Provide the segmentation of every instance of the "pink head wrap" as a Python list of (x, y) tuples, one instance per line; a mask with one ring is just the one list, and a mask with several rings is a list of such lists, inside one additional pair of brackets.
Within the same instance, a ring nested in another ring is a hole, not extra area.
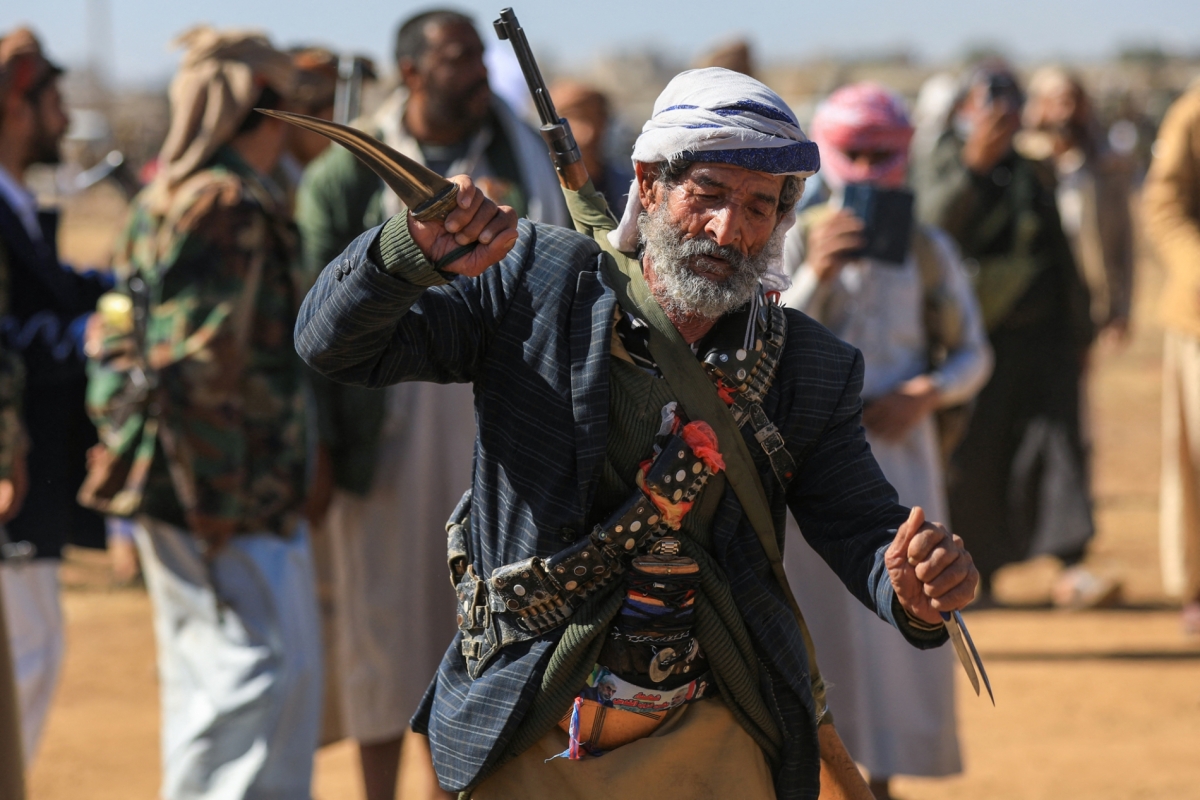
[[(901, 98), (877, 83), (864, 82), (845, 86), (834, 92), (818, 106), (811, 125), (812, 138), (819, 146), (824, 176), (834, 186), (850, 183), (870, 183), (889, 188), (897, 188), (904, 184), (908, 163), (908, 148), (913, 135), (913, 129)], [(892, 156), (870, 166), (855, 164), (845, 154), (854, 151), (891, 152)]]

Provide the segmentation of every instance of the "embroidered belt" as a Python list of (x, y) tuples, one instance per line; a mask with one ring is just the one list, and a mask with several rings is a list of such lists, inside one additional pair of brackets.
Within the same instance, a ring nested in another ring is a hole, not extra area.
[(477, 678), (491, 658), (505, 646), (541, 636), (564, 624), (586, 600), (625, 572), (627, 559), (656, 539), (678, 527), (679, 521), (713, 473), (712, 455), (695, 446), (685, 430), (670, 437), (642, 478), (642, 489), (635, 493), (602, 524), (596, 526), (586, 539), (548, 558), (533, 557), (495, 569), (489, 579), (482, 579), (468, 563), (466, 545), (470, 498), (466, 494), (448, 524), (448, 559), (458, 603), (457, 623), (462, 635), (461, 647), (471, 678)]

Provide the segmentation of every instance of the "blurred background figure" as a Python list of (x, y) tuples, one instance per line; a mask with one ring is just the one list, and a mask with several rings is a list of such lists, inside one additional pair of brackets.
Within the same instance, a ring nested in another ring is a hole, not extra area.
[(917, 202), (923, 221), (945, 228), (962, 248), (995, 356), (995, 372), (977, 400), (965, 438), (954, 453), (948, 471), (950, 518), (972, 553), (981, 574), (984, 599), (991, 599), (992, 580), (999, 567), (1045, 553), (1059, 558), (1065, 567), (1051, 593), (1056, 601), (1075, 608), (1112, 603), (1119, 597), (1120, 585), (1090, 573), (1081, 563), (1095, 531), (1085, 449), (1081, 429), (1080, 384), (1084, 360), (1094, 332), (1088, 294), (1058, 216), (1053, 168), (1019, 155), (1013, 146), (1024, 98), (1013, 73), (1004, 65), (990, 62), (973, 70), (949, 119), (950, 126), (916, 173)]
[(20, 702), (24, 759), (27, 766), (35, 755), (59, 674), (64, 646), (58, 571), (63, 545), (69, 541), (104, 547), (103, 518), (79, 506), (74, 498), (84, 476), (86, 450), (96, 442), (96, 434), (84, 411), (85, 375), (82, 336), (84, 324), (109, 281), (95, 273), (81, 274), (59, 263), (57, 248), (58, 212), (39, 208), (37, 199), (25, 183), (27, 169), (36, 164), (57, 164), (68, 121), (58, 83), (62, 70), (46, 57), (36, 36), (28, 29), (17, 29), (0, 38), (0, 260), (6, 273), (8, 302), (3, 321), (4, 349), (19, 354), (26, 378), (21, 403), (24, 427), (29, 439), (29, 492), (17, 516), (6, 521), (0, 573), (10, 644)]
[[(297, 46), (289, 50), (296, 75), (296, 84), (292, 107), (298, 113), (333, 121), (338, 82), (338, 56), (327, 48), (312, 46)], [(292, 126), (288, 132), (286, 150), (276, 169), (286, 179), (285, 187), (292, 193), (298, 188), (305, 167), (319, 156), (331, 143), (329, 139), (314, 132)]]
[(585, 165), (595, 186), (605, 197), (613, 213), (619, 217), (624, 211), (634, 176), (628, 158), (611, 157), (608, 142), (608, 133), (610, 125), (610, 106), (607, 96), (592, 86), (574, 80), (561, 80), (550, 86), (550, 94), (560, 115), (570, 122)]
[[(469, 385), (399, 384), (381, 392), (315, 380), (321, 442), (330, 459), (335, 487), (326, 518), (333, 546), (337, 644), (345, 732), (358, 742), (367, 800), (386, 800), (395, 796), (401, 747), (409, 722), (455, 632), (455, 602), (447, 576), (444, 523), (470, 482), (475, 437), (473, 393)], [(564, 200), (543, 139), (490, 90), (482, 40), (469, 17), (453, 11), (433, 9), (402, 22), (396, 35), (395, 56), (401, 84), (364, 126), (368, 132), (442, 175), (469, 174), (488, 195), (533, 220), (568, 225)], [(296, 205), (307, 269), (313, 278), (358, 235), (401, 210), (398, 198), (346, 150), (333, 147), (312, 163), (304, 177)], [(445, 796), (437, 786), (424, 736), (410, 736), (402, 783), (417, 796)]]
[[(21, 396), (24, 390), (24, 372), (21, 356), (9, 350), (7, 342), (0, 340), (0, 525), (8, 521), (19, 511), (28, 487), (25, 466), (26, 437), (21, 420)], [(21, 710), (8, 631), (3, 572), (0, 569), (0, 798), (7, 800), (25, 800), (24, 778), (25, 770)], [(12, 301), (7, 250), (0, 239), (0, 316), (6, 316)], [(0, 131), (2, 131), (4, 110), (10, 82), (16, 76), (7, 67), (6, 60), (0, 60)], [(10, 553), (12, 545), (0, 526), (0, 561)]]
[(1161, 319), (1166, 328), (1163, 363), (1163, 442), (1160, 529), (1163, 581), (1167, 593), (1183, 600), (1182, 625), (1187, 634), (1200, 635), (1200, 306), (1196, 303), (1200, 293), (1200, 84), (1196, 84), (1171, 107), (1160, 129), (1144, 191), (1143, 210), (1146, 232), (1168, 274), (1161, 302)]
[(914, 134), (910, 149), (911, 159), (919, 160), (931, 154), (948, 126), (951, 113), (961, 89), (961, 79), (950, 72), (937, 72), (922, 82), (913, 107), (912, 119), (914, 127)]
[[(154, 182), (136, 197), (116, 258), (130, 309), (144, 305), (147, 323), (140, 333), (131, 312), (126, 332), (138, 336), (155, 379), (142, 436), (158, 436), (157, 454), (149, 463), (135, 531), (154, 612), (161, 696), (163, 777), (161, 795), (165, 800), (257, 797), (308, 798), (321, 709), (321, 653), (309, 542), (301, 511), (305, 496), (304, 416), (301, 363), (290, 340), (301, 295), (296, 276), (298, 246), (283, 192), (270, 178), (284, 152), (290, 125), (252, 112), (253, 108), (287, 108), (296, 80), (290, 58), (258, 34), (198, 27), (178, 38), (186, 52), (171, 88), (171, 121)], [(140, 386), (138, 375), (94, 348), (92, 407), (106, 432), (121, 426), (120, 400)], [(96, 342), (119, 341), (105, 312)], [(108, 404), (98, 402), (105, 387), (113, 391)]]
[[(364, 56), (350, 55), (340, 56), (326, 48), (314, 46), (300, 46), (289, 49), (297, 75), (296, 92), (292, 105), (298, 113), (334, 121), (339, 89), (361, 93), (364, 84), (376, 81), (377, 76), (373, 62)], [(289, 129), (287, 150), (280, 161), (279, 170), (285, 174), (289, 191), (294, 193), (300, 183), (304, 169), (331, 145), (331, 140), (317, 133), (293, 126)], [(342, 85), (351, 81), (359, 82), (356, 87)], [(341, 71), (344, 66), (347, 74), (342, 76)], [(350, 111), (351, 118), (358, 114)], [(345, 123), (352, 120), (344, 119), (339, 121)]]
[[(324, 745), (344, 738), (336, 653), (336, 617), (332, 541), (324, 529), (325, 515), (332, 495), (333, 477), (328, 450), (320, 445), (315, 400), (310, 388), (307, 396), (311, 478), (305, 513), (313, 523), (312, 549), (318, 601), (321, 618), (321, 636), (323, 656), (324, 696), (320, 743)], [(374, 65), (368, 58), (355, 55), (339, 55), (323, 47), (300, 46), (289, 49), (296, 75), (296, 87), (290, 106), (298, 113), (333, 121), (339, 116), (338, 101), (343, 101), (339, 122), (346, 123), (360, 111), (356, 106), (366, 85), (378, 80)], [(293, 209), (305, 168), (330, 147), (331, 140), (320, 134), (290, 125), (287, 130), (287, 148), (274, 174), (288, 195), (288, 208)], [(306, 279), (301, 286), (306, 291), (309, 283)]]
[(756, 77), (753, 53), (751, 45), (746, 39), (736, 39), (719, 45), (699, 58), (696, 63), (696, 68), (718, 67), (742, 73), (751, 77)]
[(1079, 78), (1061, 67), (1041, 67), (1031, 76), (1023, 117), (1025, 129), (1017, 138), (1017, 147), (1027, 158), (1050, 160), (1057, 176), (1056, 198), (1060, 219), (1089, 292), (1091, 320), (1099, 334), (1119, 339), (1127, 338), (1132, 296), (1134, 253), (1130, 200), (1132, 185), (1132, 163), (1109, 147), (1107, 133), (1096, 118), (1092, 104)]
[[(1088, 289), (1092, 325), (1099, 336), (1114, 342), (1127, 341), (1132, 300), (1134, 248), (1130, 203), (1132, 187), (1132, 163), (1111, 149), (1080, 78), (1057, 66), (1040, 68), (1031, 78), (1023, 116), (1025, 129), (1016, 136), (1016, 148), (1026, 157), (1051, 163), (1055, 173), (1057, 206), (1062, 227), (1070, 243), (1075, 262)], [(1052, 589), (1052, 601), (1060, 607), (1087, 606), (1106, 600), (1096, 592), (1105, 587), (1115, 596), (1117, 583), (1097, 582), (1078, 572), (1075, 580), (1059, 580)], [(1089, 358), (1085, 360), (1081, 389), (1081, 427), (1090, 476), (1091, 449), (1091, 423), (1089, 417)]]
[[(910, 244), (893, 259), (861, 255), (869, 236), (896, 235), (895, 230), (869, 229), (865, 221), (844, 205), (848, 186), (896, 192), (906, 184), (909, 146), (913, 130), (900, 98), (878, 84), (862, 83), (840, 88), (817, 108), (810, 132), (820, 148), (828, 198), (804, 210), (785, 244), (785, 268), (794, 278), (782, 301), (807, 313), (861, 351), (864, 359), (863, 422), (872, 451), (903, 504), (922, 506), (931, 518), (947, 519), (941, 444), (935, 415), (939, 409), (967, 404), (988, 379), (992, 360), (975, 298), (952, 241), (939, 229), (914, 223), (909, 193), (907, 211), (893, 220)], [(841, 589), (840, 580), (806, 543), (794, 522), (789, 520), (785, 564), (814, 638), (831, 710), (850, 755), (870, 772), (870, 787), (878, 800), (890, 798), (889, 779), (895, 775), (944, 776), (962, 771), (954, 706), (955, 659), (950, 649), (914, 650), (894, 629)]]

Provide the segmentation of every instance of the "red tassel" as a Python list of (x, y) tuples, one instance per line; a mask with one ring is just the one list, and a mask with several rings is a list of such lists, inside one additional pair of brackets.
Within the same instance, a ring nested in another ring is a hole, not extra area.
[(719, 472), (726, 467), (718, 448), (718, 439), (712, 428), (706, 423), (702, 421), (693, 421), (684, 426), (682, 433), (684, 440), (698, 457), (702, 459), (708, 468), (714, 473)]

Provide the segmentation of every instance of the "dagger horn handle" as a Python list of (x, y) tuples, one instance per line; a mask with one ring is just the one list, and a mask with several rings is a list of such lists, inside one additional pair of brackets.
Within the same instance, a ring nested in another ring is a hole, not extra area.
[[(442, 221), (456, 207), (459, 188), (457, 184), (452, 183), (436, 195), (410, 211), (413, 217), (421, 222)], [(455, 275), (444, 272), (445, 267), (473, 251), (477, 246), (479, 242), (471, 242), (467, 244), (457, 247), (438, 260), (434, 265), (435, 269), (445, 277), (452, 280)]]
[(410, 210), (414, 218), (422, 222), (426, 222), (443, 219), (455, 208), (459, 189), (456, 184), (451, 183), (436, 195)]

